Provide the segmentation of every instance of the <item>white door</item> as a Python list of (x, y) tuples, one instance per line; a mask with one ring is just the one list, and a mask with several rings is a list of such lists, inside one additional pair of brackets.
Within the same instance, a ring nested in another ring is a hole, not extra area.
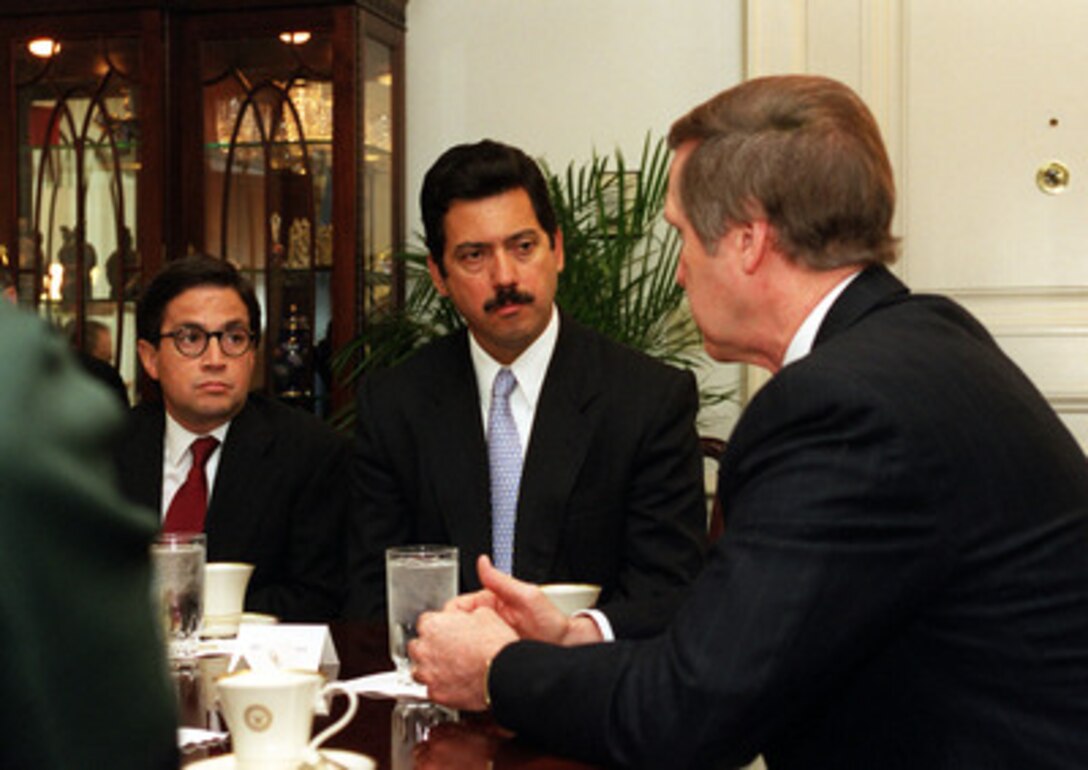
[(1088, 2), (1081, 0), (818, 0), (811, 2), (748, 0), (749, 76), (787, 71), (824, 73), (849, 83), (863, 95), (881, 123), (897, 172), (900, 202), (897, 232), (904, 238), (900, 272), (914, 290), (949, 294), (973, 311), (1040, 388), (1088, 452), (1088, 97), (1088, 48), (1082, 37), (1088, 26)]

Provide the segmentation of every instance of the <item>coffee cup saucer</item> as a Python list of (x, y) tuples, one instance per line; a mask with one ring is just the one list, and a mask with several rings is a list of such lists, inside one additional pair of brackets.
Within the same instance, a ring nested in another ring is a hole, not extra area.
[[(320, 753), (330, 760), (339, 764), (348, 770), (374, 770), (377, 766), (374, 760), (369, 756), (352, 751), (336, 749), (321, 749)], [(236, 766), (234, 754), (227, 754), (200, 760), (186, 765), (186, 770), (234, 770)]]
[(264, 613), (247, 611), (242, 613), (240, 619), (240, 623), (245, 624), (257, 624), (266, 625), (277, 624), (280, 620), (274, 615)]
[(230, 638), (237, 635), (239, 622), (234, 623), (207, 623), (201, 628), (200, 633), (201, 637), (207, 639), (215, 639)]
[(229, 623), (221, 623), (214, 620), (205, 619), (205, 624), (201, 629), (200, 634), (203, 639), (227, 639), (235, 637), (241, 624), (271, 625), (279, 623), (277, 616), (264, 613), (252, 612), (243, 612), (236, 621)]

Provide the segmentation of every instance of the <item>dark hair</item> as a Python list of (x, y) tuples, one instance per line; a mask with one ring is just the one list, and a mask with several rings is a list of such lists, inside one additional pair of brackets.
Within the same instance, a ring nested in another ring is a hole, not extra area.
[(536, 163), (519, 149), (491, 140), (483, 140), (474, 144), (462, 144), (450, 148), (439, 157), (425, 175), (420, 198), (426, 245), (441, 273), (445, 276), (444, 257), (445, 241), (444, 218), (454, 200), (478, 200), (516, 189), (524, 189), (529, 196), (539, 224), (549, 237), (550, 245), (554, 247), (558, 225), (545, 178)]
[(175, 298), (189, 289), (206, 286), (212, 286), (233, 289), (238, 293), (248, 310), (250, 329), (255, 335), (255, 344), (260, 344), (261, 310), (254, 290), (250, 282), (230, 263), (224, 260), (205, 255), (189, 255), (169, 262), (145, 289), (137, 304), (136, 329), (138, 338), (157, 344), (160, 340), (161, 328), (166, 307)]
[(692, 140), (698, 143), (683, 166), (679, 192), (685, 215), (709, 252), (729, 227), (763, 215), (774, 228), (778, 246), (785, 254), (817, 270), (859, 263), (890, 263), (895, 260), (897, 240), (889, 232), (896, 202), (892, 170), (875, 119), (860, 98), (847, 86), (825, 77), (796, 75), (757, 78), (722, 92), (677, 121), (670, 130), (669, 145), (674, 149)]
[[(83, 321), (83, 337), (84, 341), (90, 338), (94, 335), (96, 336), (104, 332), (112, 335), (111, 328), (101, 321), (88, 318)], [(65, 326), (65, 332), (71, 345), (76, 346), (78, 341), (79, 334), (78, 332), (79, 326), (76, 320), (72, 318)]]

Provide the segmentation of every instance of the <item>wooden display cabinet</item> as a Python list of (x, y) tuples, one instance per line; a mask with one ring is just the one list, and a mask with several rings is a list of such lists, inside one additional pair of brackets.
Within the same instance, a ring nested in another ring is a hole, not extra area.
[(403, 238), (403, 52), (404, 0), (337, 2), (149, 2), (114, 0), (110, 11), (94, 12), (103, 2), (49, 0), (31, 16), (0, 10), (0, 39), (6, 44), (0, 68), (5, 84), (0, 134), (0, 259), (17, 278), (19, 299), (59, 325), (73, 325), (79, 345), (89, 347), (88, 321), (105, 323), (115, 335), (115, 361), (127, 382), (136, 381), (134, 297), (167, 259), (196, 250), (234, 261), (256, 285), (265, 316), (259, 386), (291, 402), (327, 413), (333, 400), (323, 371), (328, 351), (338, 349), (358, 333), (368, 312), (378, 304), (398, 301), (404, 289), (393, 255)]

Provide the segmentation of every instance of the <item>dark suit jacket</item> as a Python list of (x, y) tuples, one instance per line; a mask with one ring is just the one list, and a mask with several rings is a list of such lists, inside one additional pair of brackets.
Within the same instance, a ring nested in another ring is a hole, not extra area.
[[(667, 622), (683, 590), (701, 568), (706, 518), (702, 465), (694, 423), (698, 399), (692, 376), (618, 345), (562, 316), (558, 340), (542, 388), (523, 467), (515, 536), (514, 574), (531, 582), (568, 581), (602, 584), (600, 604), (619, 636), (653, 633)], [(477, 590), (476, 558), (492, 550), (487, 450), (467, 332), (463, 330), (427, 347), (401, 366), (369, 376), (360, 387), (353, 478), (357, 504), (350, 526), (354, 546), (349, 569), (352, 597), (348, 611), (360, 616), (378, 616), (384, 607), (384, 550), (388, 545), (419, 542), (452, 543), (460, 548), (460, 590)]]
[(739, 765), (762, 751), (770, 768), (918, 770), (1088, 767), (1088, 465), (1081, 450), (1039, 393), (966, 312), (942, 298), (913, 296), (886, 270), (874, 267), (861, 274), (833, 304), (809, 356), (783, 369), (756, 395), (734, 430), (721, 464), (719, 493), (727, 515), (726, 529), (683, 608), (665, 635), (642, 644), (595, 645), (570, 651), (522, 641), (501, 651), (490, 668), (491, 696), (498, 721), (527, 736), (584, 757), (646, 767), (694, 768)]
[[(246, 610), (271, 613), (286, 621), (319, 621), (337, 617), (343, 600), (345, 546), (343, 529), (349, 497), (346, 481), (349, 442), (309, 414), (257, 393), (251, 393), (243, 410), (232, 421), (224, 443), (205, 522), (209, 561), (242, 561), (256, 565), (247, 590)], [(163, 442), (165, 419), (162, 405), (144, 404), (132, 409), (130, 430), (120, 452), (118, 462), (123, 489), (129, 498), (152, 508), (157, 514), (161, 510)]]
[(0, 300), (0, 489), (0, 737), (0, 767), (66, 770), (72, 768), (163, 769), (178, 767), (175, 697), (168, 678), (163, 645), (151, 609), (150, 541), (156, 529), (143, 510), (122, 498), (114, 482), (109, 453), (122, 421), (122, 410), (109, 392), (80, 369), (65, 340), (48, 330), (41, 320)]

